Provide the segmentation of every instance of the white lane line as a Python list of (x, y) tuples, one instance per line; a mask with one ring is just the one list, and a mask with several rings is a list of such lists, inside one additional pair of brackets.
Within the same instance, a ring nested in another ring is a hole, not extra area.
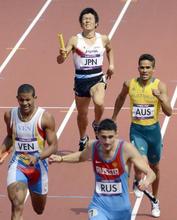
[[(136, 216), (138, 212), (143, 196), (143, 193), (142, 196), (139, 198), (137, 198), (133, 209), (132, 211), (132, 215), (131, 220), (135, 220), (136, 218)], [(166, 116), (163, 123), (161, 130), (162, 138), (163, 139), (168, 125), (170, 117)], [(177, 98), (177, 86), (176, 86), (171, 102), (172, 109), (174, 108)]]
[[(71, 108), (67, 106), (39, 106), (45, 109), (59, 109), (65, 111), (63, 110), (67, 110)], [(0, 106), (0, 109), (10, 109), (15, 107), (17, 106)], [(109, 106), (105, 106), (104, 109), (108, 110), (112, 110), (115, 108), (112, 106), (113, 107)], [(130, 107), (122, 107), (121, 110), (130, 110)], [(92, 106), (89, 107), (90, 110), (94, 110), (94, 107)], [(177, 109), (175, 106), (173, 109), (173, 113), (175, 111), (177, 111)], [(161, 112), (159, 113), (164, 115), (163, 112)]]
[(120, 14), (116, 20), (116, 21), (113, 27), (108, 36), (109, 36), (109, 39), (113, 39), (112, 38), (119, 25), (121, 21), (129, 6), (132, 0), (127, 0)]
[(63, 121), (62, 122), (62, 123), (59, 128), (57, 132), (57, 137), (59, 140), (59, 138), (65, 127), (69, 119), (75, 108), (76, 104), (75, 105), (75, 100), (74, 100), (71, 106), (67, 112), (67, 113)]
[[(132, 0), (127, 0), (127, 1), (124, 6), (119, 16), (118, 16), (114, 25), (108, 36), (109, 38), (110, 39), (111, 39), (119, 25), (126, 11)], [(65, 127), (68, 121), (76, 106), (75, 101), (75, 99), (72, 104), (69, 109), (69, 110), (66, 115), (59, 128), (57, 133), (57, 137), (59, 138)]]
[(37, 15), (27, 29), (16, 44), (15, 46), (4, 61), (0, 67), (0, 74), (1, 76), (2, 72), (11, 59), (15, 53), (20, 47), (20, 46), (28, 35), (32, 29), (36, 24), (49, 5), (52, 1), (53, 0), (47, 0), (46, 2), (41, 9)]
[[(46, 2), (37, 15), (30, 25), (24, 33), (16, 44), (14, 48), (11, 51), (0, 67), (0, 74), (1, 76), (2, 72), (11, 59), (15, 53), (20, 47), (20, 46), (25, 39), (28, 35), (32, 29), (38, 21), (39, 19), (45, 11), (49, 5), (52, 1), (53, 0), (47, 0)], [(25, 203), (29, 195), (29, 191), (28, 189), (27, 194), (25, 199)]]

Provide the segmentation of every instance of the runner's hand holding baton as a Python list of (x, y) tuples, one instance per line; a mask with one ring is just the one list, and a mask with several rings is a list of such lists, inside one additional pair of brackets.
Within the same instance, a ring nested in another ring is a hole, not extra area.
[(62, 58), (66, 58), (67, 54), (65, 47), (63, 35), (62, 33), (58, 33), (57, 37), (58, 35), (58, 39), (60, 47), (60, 54), (64, 57)]
[[(157, 199), (147, 190), (141, 190), (152, 202), (157, 203)], [(139, 182), (138, 179), (135, 183), (137, 187), (139, 186)]]

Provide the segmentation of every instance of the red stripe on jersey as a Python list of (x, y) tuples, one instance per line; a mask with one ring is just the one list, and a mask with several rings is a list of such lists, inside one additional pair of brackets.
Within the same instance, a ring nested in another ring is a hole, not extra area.
[(81, 49), (76, 48), (75, 51), (77, 54), (78, 55), (82, 57), (85, 56), (85, 53), (80, 50)]
[(45, 140), (46, 139), (46, 135), (45, 131), (40, 128), (38, 124), (37, 125), (37, 129), (41, 137)]
[(93, 164), (94, 169), (95, 173), (101, 177), (106, 180), (111, 180), (115, 179), (119, 177), (124, 173), (124, 168), (121, 159), (121, 151), (123, 144), (123, 142), (120, 143), (118, 151), (116, 155), (115, 159), (110, 162), (107, 162), (103, 161), (99, 154), (99, 149), (98, 149), (100, 144), (99, 141), (95, 143), (94, 147)]

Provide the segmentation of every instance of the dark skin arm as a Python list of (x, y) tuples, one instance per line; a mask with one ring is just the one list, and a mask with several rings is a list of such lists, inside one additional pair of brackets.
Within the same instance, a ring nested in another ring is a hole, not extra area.
[(152, 90), (152, 94), (158, 99), (161, 105), (162, 109), (162, 111), (163, 111), (165, 115), (170, 116), (172, 115), (172, 110), (171, 106), (167, 92), (167, 88), (165, 84), (161, 82), (160, 81), (158, 88), (159, 89), (154, 89)]
[(10, 127), (10, 113), (11, 115), (10, 110), (9, 112), (5, 112), (4, 117), (5, 125), (6, 123), (7, 134), (3, 141), (3, 142), (0, 148), (0, 163), (3, 163), (3, 159), (1, 162), (1, 158), (5, 152), (9, 151), (10, 153), (12, 146), (12, 129)]
[[(42, 119), (42, 128), (45, 130), (46, 134), (46, 140), (48, 145), (40, 154), (40, 160), (46, 159), (47, 158), (51, 155), (56, 153), (58, 147), (57, 142), (57, 138), (55, 130), (55, 122), (53, 117), (50, 113), (46, 112), (44, 112)], [(29, 155), (28, 154), (29, 159), (29, 163), (30, 165), (34, 165), (37, 161), (37, 158), (35, 156)]]
[(115, 102), (112, 118), (115, 122), (117, 118), (117, 116), (123, 105), (125, 101), (128, 94), (129, 88), (129, 81), (125, 81), (124, 83), (121, 91), (117, 97)]

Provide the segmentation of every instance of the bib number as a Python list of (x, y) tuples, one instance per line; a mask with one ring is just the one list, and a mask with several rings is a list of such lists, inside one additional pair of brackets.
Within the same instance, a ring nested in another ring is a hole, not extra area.
[(116, 195), (117, 194), (121, 194), (122, 192), (122, 186), (121, 182), (111, 183), (100, 182), (96, 182), (96, 192), (99, 194), (112, 195), (112, 194)]
[(19, 138), (15, 140), (15, 148), (17, 152), (34, 152), (38, 150), (38, 144), (36, 139), (21, 139)]
[(132, 117), (135, 119), (141, 120), (150, 119), (154, 118), (154, 105), (151, 104), (147, 105), (142, 104), (138, 105), (139, 104), (134, 104), (133, 106), (132, 113)]

